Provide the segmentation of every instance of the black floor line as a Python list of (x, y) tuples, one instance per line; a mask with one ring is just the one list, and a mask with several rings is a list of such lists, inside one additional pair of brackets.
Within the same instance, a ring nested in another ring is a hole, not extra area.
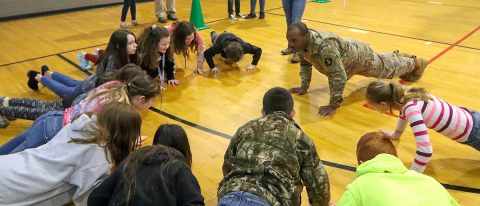
[[(155, 107), (151, 107), (150, 110), (156, 113), (171, 119), (182, 123), (195, 128), (214, 135), (228, 139), (232, 139), (232, 136), (197, 124), (181, 118), (169, 113), (163, 111)], [(480, 189), (461, 186), (442, 183), (443, 186), (448, 189), (480, 194)], [(355, 172), (356, 168), (351, 166), (341, 164), (325, 160), (322, 160), (322, 163), (327, 166), (345, 170)], [(82, 70), (79, 65), (60, 54), (56, 55), (68, 63), (72, 65), (86, 74), (90, 76), (91, 72)]]
[[(171, 119), (209, 133), (218, 136), (228, 139), (232, 139), (232, 136), (197, 124), (184, 119), (178, 117), (172, 114), (162, 111), (155, 107), (151, 107), (150, 110), (156, 113)], [(92, 73), (88, 71), (82, 70), (80, 66), (74, 62), (62, 55), (62, 54), (73, 51), (77, 51), (83, 49), (104, 45), (106, 44), (99, 44), (101, 45), (96, 45), (68, 51), (66, 51), (59, 53), (42, 57), (39, 57), (31, 59), (30, 60), (36, 59), (53, 56), (57, 56), (63, 60), (70, 64), (84, 73), (90, 76)], [(460, 191), (480, 194), (480, 189), (448, 184), (442, 183), (443, 186), (448, 189)], [(355, 172), (356, 168), (351, 166), (341, 164), (324, 160), (322, 160), (322, 163), (327, 166), (345, 170)], [(227, 19), (219, 19), (221, 20), (216, 20), (208, 22), (209, 23), (219, 21)], [(14, 63), (10, 63), (8, 64), (0, 65), (1, 66), (9, 65)], [(19, 62), (30, 61), (28, 60), (23, 60)], [(269, 9), (272, 10), (279, 8)]]
[[(331, 23), (315, 20), (309, 19), (305, 19), (314, 22), (321, 23), (336, 26), (348, 28), (352, 28), (357, 29), (368, 31), (373, 33), (377, 33), (382, 34), (394, 36), (405, 38), (432, 42), (440, 44), (449, 45), (453, 45), (450, 43), (435, 41), (424, 39), (413, 37), (382, 32), (371, 30), (360, 28), (352, 27), (344, 25), (337, 24)], [(43, 56), (27, 59), (9, 63), (3, 64), (0, 65), (0, 67), (24, 62), (39, 59), (59, 55), (57, 54), (62, 54), (74, 51), (77, 51), (89, 48), (102, 46), (107, 44), (105, 43), (103, 44), (94, 45), (77, 49), (69, 50), (58, 53)], [(281, 9), (284, 7), (275, 7), (277, 8), (266, 9), (265, 12), (272, 15), (282, 16), (286, 16), (285, 15), (268, 12), (271, 11), (279, 9)], [(229, 20), (226, 18), (224, 19), (219, 19), (206, 22), (204, 23), (206, 24), (218, 22), (226, 20)], [(476, 50), (480, 50), (480, 48), (471, 47), (459, 45), (456, 46), (459, 47)], [(311, 3), (311, 1), (310, 1), (306, 3)]]
[(416, 1), (402, 0), (398, 0), (396, 1), (408, 2), (421, 4), (425, 4), (441, 6), (445, 6), (454, 7), (463, 8), (476, 9), (480, 9), (480, 7), (467, 6), (463, 5), (447, 4), (433, 4), (422, 1)]
[(75, 49), (64, 51), (57, 53), (52, 54), (38, 57), (28, 59), (4, 64), (0, 65), (0, 67), (25, 62), (39, 59), (44, 58), (55, 56), (58, 56), (60, 54), (64, 54), (70, 52), (82, 50), (94, 47), (97, 47), (102, 46), (107, 44), (97, 44), (99, 45), (94, 45), (86, 47)]
[[(302, 19), (318, 23), (326, 24), (340, 27), (356, 29), (362, 30), (374, 33), (382, 34), (392, 36), (400, 37), (410, 39), (425, 41), (441, 44), (446, 45), (454, 45), (451, 43), (436, 41), (425, 39), (414, 37), (407, 36), (383, 32), (372, 30), (344, 25), (332, 23), (321, 21), (316, 20), (312, 19), (302, 18)], [(458, 47), (475, 50), (480, 50), (480, 48), (466, 46), (460, 45), (456, 45), (456, 47)], [(281, 16), (285, 16), (285, 15), (268, 12), (265, 12), (272, 15)]]

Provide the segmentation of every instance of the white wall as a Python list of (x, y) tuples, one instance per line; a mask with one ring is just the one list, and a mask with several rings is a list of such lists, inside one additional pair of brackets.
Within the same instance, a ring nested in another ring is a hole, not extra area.
[(91, 6), (122, 2), (122, 0), (0, 0), (0, 18), (16, 16), (21, 15), (32, 14), (51, 11), (55, 11), (75, 8)]

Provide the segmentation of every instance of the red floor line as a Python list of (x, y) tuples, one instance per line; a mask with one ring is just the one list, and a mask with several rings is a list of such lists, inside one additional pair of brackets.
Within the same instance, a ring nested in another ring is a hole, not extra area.
[(428, 61), (429, 64), (433, 62), (440, 57), (450, 50), (454, 47), (456, 46), (472, 35), (480, 29), (480, 26), (478, 26), (478, 27), (469, 33), (467, 34), (456, 42), (448, 47), (438, 54), (432, 58)]
[[(480, 26), (479, 26), (472, 31), (464, 36), (453, 44), (448, 47), (436, 55), (428, 61), (428, 64), (430, 64), (450, 50), (454, 47), (458, 45), (476, 32), (480, 29)], [(363, 106), (363, 107), (374, 110), (373, 109), (369, 107), (367, 103), (366, 102)], [(384, 113), (391, 116), (397, 117), (396, 115), (389, 113)], [(401, 79), (399, 81), (400, 84), (403, 84), (405, 80)]]

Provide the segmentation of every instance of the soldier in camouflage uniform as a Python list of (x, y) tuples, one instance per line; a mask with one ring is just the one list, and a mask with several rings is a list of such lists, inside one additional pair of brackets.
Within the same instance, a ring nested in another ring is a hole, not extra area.
[(219, 186), (218, 195), (220, 206), (235, 205), (245, 205), (249, 201), (255, 201), (258, 205), (291, 206), (299, 206), (301, 202), (301, 192), (304, 185), (307, 190), (310, 204), (314, 206), (328, 205), (330, 200), (330, 194), (328, 176), (320, 160), (313, 142), (299, 127), (291, 117), (296, 113), (293, 109), (293, 100), (291, 94), (285, 89), (277, 87), (269, 90), (265, 95), (263, 101), (263, 117), (249, 122), (238, 129), (231, 141), (224, 158), (223, 171), (224, 177)]
[(299, 52), (301, 60), (300, 65), (301, 87), (291, 88), (290, 91), (294, 93), (305, 94), (310, 86), (312, 71), (312, 65), (320, 72), (328, 77), (330, 93), (330, 100), (329, 105), (320, 107), (319, 114), (322, 116), (328, 116), (333, 115), (343, 100), (342, 96), (346, 81), (356, 74), (371, 77), (390, 79), (398, 76), (408, 81), (416, 81), (420, 79), (428, 63), (426, 59), (417, 58), (413, 55), (395, 52), (378, 54), (372, 51), (369, 45), (358, 41), (343, 39), (333, 33), (308, 29), (304, 23), (300, 22), (289, 25), (287, 33), (287, 38), (291, 46), (295, 51)]

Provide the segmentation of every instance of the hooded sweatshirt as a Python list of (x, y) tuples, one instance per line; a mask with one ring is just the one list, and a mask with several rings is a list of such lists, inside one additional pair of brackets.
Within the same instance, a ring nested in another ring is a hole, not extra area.
[(92, 133), (97, 129), (96, 116), (89, 117), (88, 115), (84, 114), (72, 123), (67, 125), (50, 141), (46, 144), (36, 148), (28, 149), (18, 153), (8, 155), (0, 156), (0, 205), (4, 206), (13, 205), (17, 206), (24, 205), (62, 205), (68, 202), (73, 201), (75, 205), (86, 205), (89, 193), (102, 180), (107, 177), (111, 165), (107, 159), (105, 151), (102, 147), (97, 144), (81, 144), (69, 142), (71, 138), (84, 139), (88, 139), (92, 137)]
[(354, 205), (363, 206), (371, 205), (380, 206), (421, 206), (426, 205), (445, 206), (458, 205), (445, 188), (433, 178), (422, 174), (412, 170), (408, 170), (399, 159), (394, 156), (387, 154), (379, 154), (374, 158), (361, 164), (357, 169), (355, 176), (356, 178), (352, 183), (347, 186), (347, 191), (345, 191), (336, 206)]
[[(165, 147), (164, 151), (151, 156), (146, 157), (140, 164), (136, 172), (135, 186), (132, 191), (129, 206), (175, 206), (179, 205), (192, 206), (205, 206), (204, 202), (198, 182), (188, 166), (181, 160), (167, 153), (177, 153), (177, 156), (181, 156), (181, 153), (172, 148)], [(122, 206), (126, 205), (126, 190), (123, 179), (124, 174), (122, 169), (124, 162), (106, 179), (91, 193), (88, 202), (88, 206)]]

